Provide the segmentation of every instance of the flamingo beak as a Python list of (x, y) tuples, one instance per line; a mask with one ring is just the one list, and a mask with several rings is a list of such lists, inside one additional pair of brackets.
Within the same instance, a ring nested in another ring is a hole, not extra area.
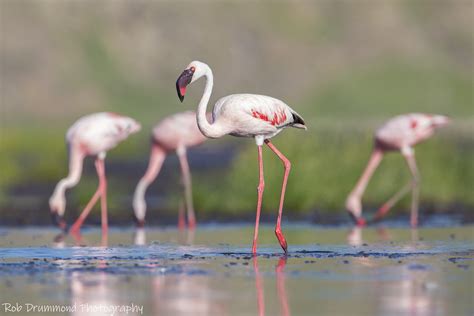
[(181, 102), (183, 102), (186, 91), (187, 84), (188, 85), (191, 81), (194, 73), (191, 69), (187, 69), (182, 72), (182, 73), (178, 78), (176, 82), (176, 87), (178, 96)]
[(443, 115), (437, 115), (432, 118), (432, 124), (436, 127), (442, 127), (450, 123), (451, 121), (452, 120), (448, 117)]
[(145, 221), (144, 220), (140, 220), (135, 216), (137, 215), (133, 215), (133, 220), (136, 224), (136, 227), (139, 228), (143, 228), (145, 224)]
[(53, 222), (53, 224), (57, 225), (59, 228), (65, 232), (67, 232), (67, 226), (66, 221), (65, 221), (63, 216), (60, 215), (56, 212), (51, 212), (51, 218)]

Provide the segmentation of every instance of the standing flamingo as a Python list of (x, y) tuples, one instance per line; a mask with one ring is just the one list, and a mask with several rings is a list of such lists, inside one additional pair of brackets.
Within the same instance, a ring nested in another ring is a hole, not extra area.
[[(180, 162), (183, 180), (188, 223), (189, 228), (194, 228), (196, 223), (192, 197), (191, 176), (186, 155), (187, 148), (201, 144), (207, 139), (199, 130), (196, 123), (196, 113), (192, 111), (187, 111), (172, 115), (164, 119), (155, 126), (153, 130), (151, 151), (149, 163), (146, 173), (140, 180), (135, 191), (133, 201), (133, 206), (136, 220), (139, 227), (143, 227), (145, 220), (146, 209), (145, 194), (147, 188), (155, 179), (158, 175), (166, 155), (172, 151), (176, 151)], [(183, 228), (185, 224), (183, 210), (180, 206), (179, 223), (179, 227)]]
[(218, 138), (228, 134), (239, 137), (254, 137), (258, 150), (259, 172), (259, 184), (257, 190), (258, 194), (255, 229), (252, 251), (255, 255), (256, 253), (259, 221), (264, 187), (262, 148), (264, 143), (277, 155), (284, 165), (284, 175), (275, 233), (283, 250), (287, 253), (287, 243), (281, 230), (281, 217), (287, 181), (291, 166), (290, 162), (269, 140), (287, 127), (306, 129), (305, 123), (302, 117), (283, 102), (277, 99), (267, 96), (251, 94), (235, 94), (224, 97), (217, 101), (213, 109), (213, 121), (211, 125), (206, 118), (206, 111), (213, 85), (213, 73), (207, 64), (198, 61), (194, 61), (189, 64), (176, 81), (176, 86), (179, 99), (183, 101), (187, 86), (202, 77), (206, 77), (206, 83), (204, 92), (199, 104), (197, 114), (198, 127), (204, 135), (210, 138)]
[(415, 159), (413, 146), (420, 142), (429, 138), (434, 134), (435, 129), (446, 125), (449, 121), (448, 117), (441, 115), (436, 115), (416, 113), (397, 116), (389, 120), (376, 131), (375, 136), (374, 148), (367, 166), (355, 187), (348, 196), (346, 203), (346, 208), (357, 225), (363, 226), (367, 223), (362, 217), (362, 210), (361, 199), (368, 183), (374, 172), (379, 165), (385, 153), (389, 151), (400, 151), (406, 160), (412, 176), (412, 181), (406, 185), (384, 204), (377, 212), (374, 219), (378, 220), (384, 216), (397, 201), (398, 201), (412, 188), (411, 226), (416, 228), (418, 221), (418, 189), (419, 175)]
[(103, 112), (89, 115), (82, 117), (71, 126), (67, 132), (66, 137), (69, 153), (69, 173), (67, 177), (59, 181), (49, 201), (50, 208), (53, 219), (64, 231), (66, 228), (66, 224), (63, 218), (66, 206), (65, 191), (69, 188), (73, 187), (79, 182), (82, 171), (83, 161), (86, 156), (97, 156), (95, 163), (99, 180), (99, 185), (95, 193), (79, 217), (71, 228), (71, 232), (78, 233), (83, 222), (92, 208), (100, 197), (101, 199), (101, 217), (103, 237), (107, 234), (108, 227), (107, 217), (106, 189), (107, 185), (104, 161), (107, 151), (113, 148), (120, 142), (126, 139), (130, 134), (138, 132), (141, 128), (140, 124), (131, 118), (112, 113)]

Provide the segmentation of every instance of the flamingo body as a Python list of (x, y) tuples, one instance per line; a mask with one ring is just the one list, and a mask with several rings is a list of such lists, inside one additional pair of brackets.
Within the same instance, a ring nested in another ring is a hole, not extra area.
[(106, 204), (106, 184), (104, 160), (107, 152), (130, 135), (139, 131), (141, 127), (140, 124), (131, 118), (108, 112), (102, 112), (85, 116), (76, 121), (68, 130), (66, 136), (66, 140), (69, 152), (69, 172), (67, 177), (59, 181), (49, 201), (50, 208), (53, 218), (59, 225), (63, 229), (67, 228), (63, 218), (66, 206), (65, 190), (75, 186), (79, 181), (82, 173), (83, 159), (87, 156), (97, 156), (96, 163), (97, 172), (99, 176), (99, 187), (79, 218), (73, 226), (73, 230), (78, 231), (83, 221), (100, 196), (102, 200), (102, 224), (103, 232), (107, 231)]
[(126, 139), (130, 134), (139, 130), (139, 124), (131, 118), (108, 112), (102, 112), (85, 116), (76, 121), (68, 130), (66, 136), (67, 143), (71, 146), (77, 146), (81, 148), (84, 154), (91, 155), (98, 155), (99, 153), (106, 152), (115, 147), (122, 141)]
[(224, 122), (217, 124), (222, 124), (227, 133), (233, 136), (244, 137), (250, 137), (263, 136), (263, 139), (269, 139), (275, 136), (285, 128), (289, 126), (306, 129), (302, 117), (282, 101), (268, 96), (252, 94), (234, 94), (222, 98), (217, 101), (213, 110), (213, 117), (215, 122)]
[(168, 116), (155, 125), (152, 132), (153, 142), (159, 145), (168, 151), (174, 151), (181, 147), (190, 147), (202, 144), (207, 138), (199, 131), (196, 121), (196, 112), (192, 111), (186, 111), (184, 112), (178, 113)]
[(419, 174), (414, 155), (414, 151), (413, 147), (417, 144), (429, 138), (434, 134), (435, 130), (446, 125), (449, 121), (448, 117), (442, 115), (438, 115), (419, 113), (412, 113), (397, 116), (389, 120), (376, 130), (374, 138), (375, 139), (373, 151), (366, 168), (355, 187), (348, 196), (346, 202), (346, 208), (356, 223), (361, 226), (365, 225), (365, 220), (361, 217), (362, 211), (362, 206), (361, 199), (368, 183), (374, 172), (379, 165), (385, 153), (389, 151), (400, 151), (406, 160), (412, 176), (412, 183), (405, 186), (383, 205), (378, 211), (375, 218), (377, 220), (383, 217), (397, 201), (401, 199), (408, 191), (411, 186), (412, 190), (411, 225), (416, 227), (418, 220), (418, 190)]
[(375, 140), (378, 146), (386, 150), (401, 150), (402, 148), (411, 147), (431, 137), (434, 133), (436, 127), (441, 124), (443, 119), (429, 114), (417, 113), (410, 113), (412, 114), (400, 115), (389, 120), (375, 131)]

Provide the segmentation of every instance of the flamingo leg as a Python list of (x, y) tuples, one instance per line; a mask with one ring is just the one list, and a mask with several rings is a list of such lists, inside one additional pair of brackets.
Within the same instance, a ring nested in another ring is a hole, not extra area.
[(71, 227), (70, 229), (71, 233), (75, 234), (79, 233), (81, 227), (84, 221), (94, 206), (97, 202), (99, 198), (101, 193), (100, 190), (100, 184), (93, 196), (84, 209), (78, 218)]
[(381, 206), (374, 217), (374, 220), (379, 220), (386, 215), (391, 208), (412, 189), (411, 221), (411, 226), (417, 226), (418, 209), (419, 187), (418, 189), (419, 174), (414, 157), (413, 153), (405, 154), (403, 155), (407, 161), (410, 171), (412, 175), (412, 180), (404, 186), (393, 196), (385, 203)]
[(288, 178), (291, 167), (291, 163), (269, 140), (265, 140), (265, 142), (270, 149), (280, 158), (284, 165), (284, 176), (283, 180), (280, 200), (278, 216), (276, 225), (275, 229), (275, 233), (283, 250), (287, 253), (287, 243), (283, 234), (281, 230), (281, 220), (284, 200), (287, 183)]
[(178, 229), (181, 230), (185, 229), (186, 225), (185, 214), (185, 203), (182, 199), (179, 204), (178, 213)]
[(105, 174), (105, 170), (104, 159), (98, 158), (96, 161), (96, 167), (99, 178), (99, 185), (101, 193), (101, 213), (102, 235), (102, 240), (105, 244), (107, 240), (108, 230), (107, 205), (107, 182)]
[(410, 223), (412, 227), (417, 227), (418, 223), (418, 214), (419, 192), (419, 173), (414, 155), (413, 153), (404, 155), (411, 173), (412, 175), (412, 197), (411, 212), (411, 216)]
[(412, 183), (408, 183), (404, 186), (397, 192), (386, 202), (379, 208), (374, 217), (375, 221), (379, 220), (385, 216), (388, 212), (401, 198), (407, 194), (412, 186)]
[(258, 234), (260, 215), (262, 203), (263, 194), (265, 185), (264, 180), (263, 163), (262, 146), (260, 145), (259, 144), (258, 149), (259, 172), (259, 184), (257, 188), (258, 197), (257, 202), (256, 220), (255, 227), (253, 243), (252, 252), (255, 256), (256, 255), (257, 245)]
[(101, 166), (100, 165), (99, 158), (97, 158), (95, 162), (95, 166), (99, 177), (99, 185), (96, 191), (93, 196), (84, 209), (76, 221), (71, 227), (71, 233), (76, 234), (78, 234), (83, 223), (86, 218), (94, 206), (97, 202), (99, 198), (102, 194), (101, 184), (100, 171)]
[(192, 195), (192, 182), (191, 175), (186, 153), (186, 149), (184, 147), (177, 151), (181, 167), (183, 179), (184, 187), (185, 200), (187, 212), (188, 226), (190, 229), (194, 229), (196, 225), (196, 222), (194, 209)]

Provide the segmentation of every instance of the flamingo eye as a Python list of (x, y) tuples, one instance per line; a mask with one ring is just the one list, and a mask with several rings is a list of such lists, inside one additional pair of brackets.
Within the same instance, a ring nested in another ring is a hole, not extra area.
[(189, 69), (194, 73), (196, 69), (194, 66), (193, 66)]

